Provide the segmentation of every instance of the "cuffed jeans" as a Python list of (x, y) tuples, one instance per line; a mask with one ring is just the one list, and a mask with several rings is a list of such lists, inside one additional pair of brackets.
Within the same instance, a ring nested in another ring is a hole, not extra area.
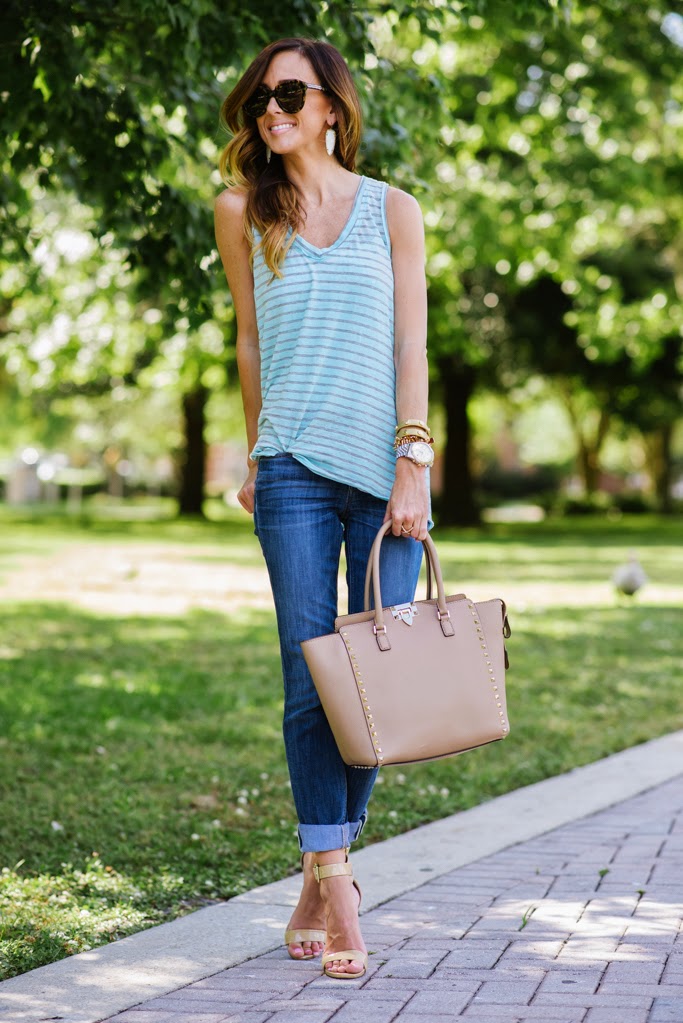
[[(255, 490), (255, 531), (261, 544), (271, 582), (277, 616), (285, 694), (283, 733), (297, 820), (300, 851), (325, 851), (350, 846), (362, 831), (377, 770), (345, 766), (341, 758), (299, 645), (302, 641), (333, 632), (338, 600), (337, 584), (341, 545), (345, 542), (349, 614), (363, 610), (364, 585), (368, 554), (385, 515), (387, 502), (345, 484), (324, 478), (308, 469), (289, 454), (260, 457)], [(386, 606), (411, 601), (415, 594), (423, 545), (410, 537), (388, 535), (382, 542), (380, 564), (382, 603)]]

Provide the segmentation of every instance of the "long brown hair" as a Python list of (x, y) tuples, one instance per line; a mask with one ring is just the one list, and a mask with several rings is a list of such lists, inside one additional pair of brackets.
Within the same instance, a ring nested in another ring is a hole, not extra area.
[[(327, 42), (295, 37), (274, 41), (259, 53), (221, 105), (220, 124), (234, 136), (221, 153), (219, 164), (220, 175), (227, 185), (240, 186), (247, 190), (247, 202), (245, 212), (245, 233), (252, 243), (254, 228), (262, 235), (260, 244), (266, 264), (278, 278), (282, 276), (280, 268), (304, 215), (298, 190), (286, 175), (281, 157), (274, 153), (269, 164), (266, 159), (266, 147), (258, 131), (256, 119), (244, 113), (243, 104), (261, 82), (271, 60), (276, 54), (285, 51), (295, 51), (305, 57), (330, 95), (337, 118), (337, 142), (334, 155), (346, 170), (354, 171), (356, 158), (361, 136), (362, 116), (358, 94), (348, 67), (337, 49)], [(287, 242), (287, 232), (290, 227), (293, 233)]]

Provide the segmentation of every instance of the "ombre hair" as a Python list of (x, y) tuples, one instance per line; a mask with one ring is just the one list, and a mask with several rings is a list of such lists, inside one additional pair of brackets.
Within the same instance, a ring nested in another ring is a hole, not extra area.
[[(233, 135), (221, 154), (218, 169), (225, 184), (244, 188), (247, 193), (244, 226), (246, 235), (253, 246), (254, 229), (261, 235), (260, 247), (266, 264), (276, 276), (282, 277), (280, 268), (304, 215), (298, 190), (286, 175), (281, 157), (273, 152), (270, 163), (266, 160), (266, 147), (258, 131), (256, 119), (244, 112), (243, 105), (262, 81), (271, 60), (279, 52), (294, 51), (306, 58), (330, 96), (337, 119), (337, 142), (334, 156), (346, 170), (354, 171), (362, 131), (362, 114), (357, 91), (348, 67), (338, 50), (327, 42), (296, 37), (279, 40), (268, 45), (252, 62), (220, 107), (220, 125)], [(290, 228), (292, 233), (288, 240), (287, 233)]]

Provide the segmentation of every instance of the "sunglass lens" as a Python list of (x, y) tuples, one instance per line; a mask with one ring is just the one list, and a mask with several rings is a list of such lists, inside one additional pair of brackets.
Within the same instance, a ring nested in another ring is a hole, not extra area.
[(260, 85), (242, 106), (244, 110), (249, 116), (258, 117), (262, 116), (265, 112), (272, 93), (266, 86)]
[(306, 92), (306, 88), (305, 84), (299, 81), (293, 80), (284, 82), (277, 86), (274, 92), (275, 97), (282, 110), (287, 113), (297, 113), (302, 109), (305, 101)]
[(266, 85), (259, 85), (243, 105), (243, 109), (248, 115), (256, 118), (261, 116), (266, 112), (271, 96), (274, 96), (279, 106), (284, 112), (292, 114), (298, 112), (303, 108), (307, 91), (306, 84), (297, 80), (291, 80), (280, 83), (272, 92)]

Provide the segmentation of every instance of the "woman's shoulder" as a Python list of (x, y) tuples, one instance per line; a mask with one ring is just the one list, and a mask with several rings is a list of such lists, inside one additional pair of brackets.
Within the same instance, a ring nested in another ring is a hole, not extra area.
[(413, 216), (420, 211), (419, 203), (411, 194), (382, 180), (364, 175), (366, 188), (375, 192), (379, 195), (386, 192), (386, 206), (387, 214), (393, 213), (399, 218), (403, 216)]
[(214, 202), (214, 222), (217, 244), (222, 255), (236, 248), (249, 252), (249, 246), (245, 229), (245, 213), (248, 195), (247, 190), (238, 186), (227, 188), (218, 195)]
[(388, 185), (386, 201), (386, 209), (387, 223), (392, 241), (404, 233), (413, 231), (422, 232), (423, 228), (422, 212), (418, 201), (409, 193), (399, 188)]
[(230, 217), (243, 216), (246, 208), (248, 196), (248, 190), (242, 186), (237, 185), (228, 187), (218, 194), (214, 203), (214, 210), (217, 215)]
[(393, 210), (398, 216), (407, 215), (413, 215), (420, 210), (419, 204), (413, 195), (397, 187), (391, 185), (387, 185), (387, 211)]

